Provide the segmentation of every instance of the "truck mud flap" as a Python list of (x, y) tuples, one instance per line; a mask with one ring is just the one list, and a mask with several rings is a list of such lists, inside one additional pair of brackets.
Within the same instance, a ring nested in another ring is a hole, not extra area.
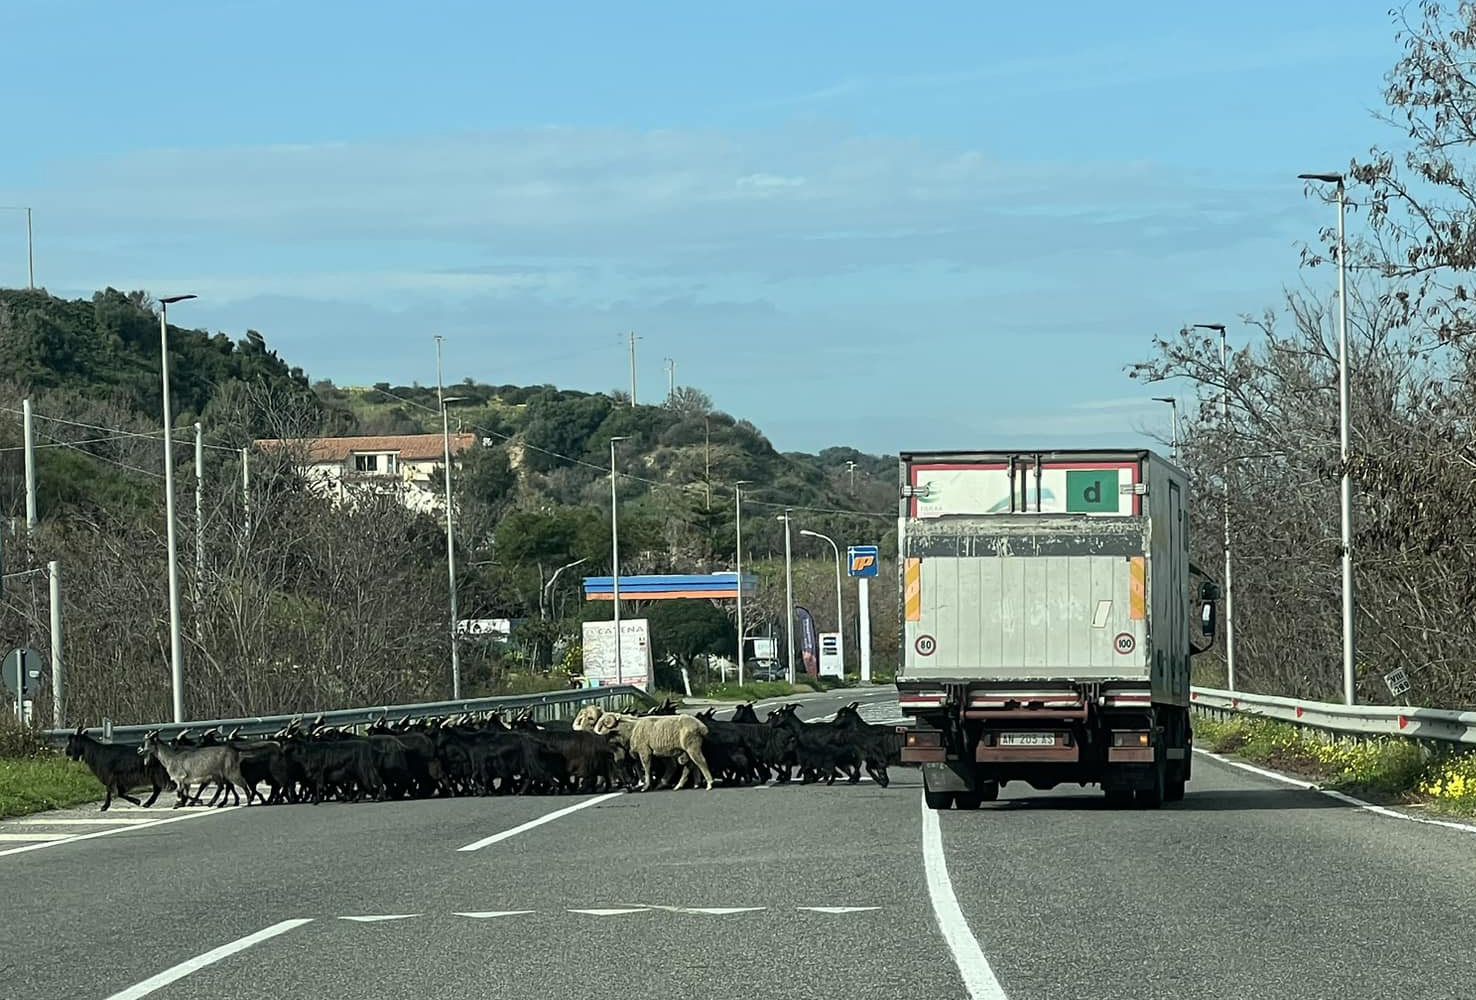
[(972, 763), (954, 760), (956, 761), (928, 762), (921, 764), (925, 789), (930, 792), (965, 792), (973, 790)]

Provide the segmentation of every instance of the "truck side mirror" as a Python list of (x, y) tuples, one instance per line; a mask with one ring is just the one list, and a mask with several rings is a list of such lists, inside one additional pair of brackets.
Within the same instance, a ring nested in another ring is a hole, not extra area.
[(1204, 580), (1201, 584), (1199, 590), (1199, 599), (1201, 603), (1201, 631), (1203, 635), (1212, 638), (1216, 631), (1216, 612), (1215, 605), (1221, 595), (1217, 584), (1210, 580)]

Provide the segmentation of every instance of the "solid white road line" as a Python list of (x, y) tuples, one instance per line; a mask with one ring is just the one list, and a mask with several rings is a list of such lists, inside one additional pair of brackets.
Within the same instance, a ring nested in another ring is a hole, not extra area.
[(187, 960), (120, 992), (112, 995), (105, 1000), (138, 1000), (199, 970), (261, 942), (311, 922), (311, 918), (300, 918), (283, 921)]
[(0, 842), (19, 842), (54, 841), (66, 835), (60, 832), (30, 832), (28, 833), (0, 833)]
[(43, 843), (30, 844), (0, 851), (0, 857), (98, 838), (115, 834), (140, 830), (167, 824), (190, 820), (195, 820), (228, 812), (245, 807), (239, 806), (229, 806), (202, 810), (139, 824), (135, 824), (106, 830), (49, 840)]
[(148, 816), (87, 817), (83, 818), (47, 818), (45, 814), (34, 814), (14, 819), (4, 825), (67, 825), (76, 826), (135, 825), (148, 823), (154, 821)]
[(476, 851), (567, 815), (623, 794), (623, 792), (610, 792), (573, 805), (559, 809), (535, 819), (461, 847), (457, 851), (464, 852)]
[(1470, 834), (1476, 834), (1476, 825), (1419, 816), (1388, 807), (1377, 805), (1336, 790), (1320, 787), (1315, 783), (1282, 774), (1195, 747), (1195, 751), (1217, 762), (1304, 790), (1314, 791), (1380, 816), (1450, 829)]
[(936, 921), (972, 1000), (1008, 1000), (1006, 995), (969, 927), (955, 895), (947, 869), (937, 812), (929, 808), (920, 795), (922, 815), (922, 842), (925, 874), (930, 898)]

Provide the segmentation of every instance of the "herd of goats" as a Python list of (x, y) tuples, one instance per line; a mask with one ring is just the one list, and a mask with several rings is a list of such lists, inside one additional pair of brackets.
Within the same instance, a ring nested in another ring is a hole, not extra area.
[(192, 738), (187, 730), (169, 741), (150, 731), (138, 747), (99, 742), (81, 728), (68, 736), (67, 755), (86, 764), (108, 791), (101, 808), (108, 809), (114, 796), (139, 806), (131, 791), (152, 788), (147, 807), (166, 789), (177, 792), (176, 807), (200, 803), (205, 791), (215, 788), (209, 805), (239, 804), (242, 790), (248, 805), (257, 800), (265, 804), (503, 794), (549, 794), (684, 787), (765, 783), (859, 781), (863, 770), (882, 787), (888, 784), (887, 766), (899, 764), (901, 736), (896, 727), (865, 723), (855, 702), (840, 709), (830, 721), (806, 723), (797, 717), (794, 704), (775, 709), (761, 722), (751, 703), (738, 706), (730, 720), (715, 720), (713, 708), (699, 715), (679, 714), (669, 700), (643, 714), (610, 712), (585, 704), (570, 721), (535, 722), (527, 712), (509, 720), (495, 712), (454, 718), (375, 721), (362, 732), (297, 719), (270, 738), (249, 738), (212, 729)]

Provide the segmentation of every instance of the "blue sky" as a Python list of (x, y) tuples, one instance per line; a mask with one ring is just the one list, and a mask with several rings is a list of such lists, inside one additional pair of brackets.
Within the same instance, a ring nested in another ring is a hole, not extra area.
[[(1335, 168), (1397, 135), (1374, 120), (1384, 74), (1399, 55), (1385, 0), (1221, 5), (932, 3), (566, 4), (319, 2), (106, 3), (75, 0), (2, 0), (7, 144), (0, 162), (0, 204), (34, 206), (37, 282), (70, 297), (105, 286), (202, 296), (178, 310), (178, 321), (239, 334), (257, 328), (289, 360), (344, 385), (435, 380), (433, 334), (445, 335), (447, 377), (606, 390), (629, 383), (622, 333), (638, 332), (639, 397), (653, 402), (665, 392), (664, 357), (676, 358), (678, 381), (708, 390), (720, 408), (755, 421), (782, 449), (1141, 444), (1143, 431), (1167, 433), (1167, 412), (1121, 370), (1146, 354), (1151, 336), (1193, 322), (1228, 322), (1237, 341), (1250, 335), (1235, 318), (1276, 304), (1283, 286), (1300, 283), (1297, 246), (1331, 218), (1294, 175)], [(0, 212), (0, 284), (25, 282), (23, 216)]]

